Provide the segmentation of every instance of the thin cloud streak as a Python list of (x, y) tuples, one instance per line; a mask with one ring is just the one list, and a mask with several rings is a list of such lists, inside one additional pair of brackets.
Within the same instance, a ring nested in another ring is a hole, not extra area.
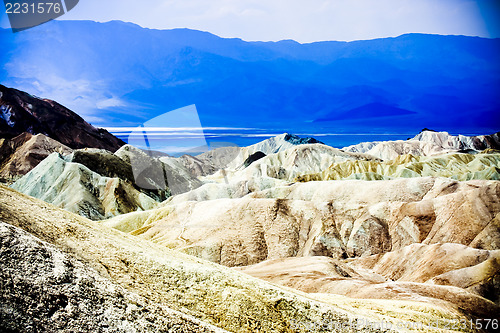
[(166, 132), (185, 131), (218, 130), (254, 130), (254, 128), (243, 128), (221, 127), (106, 127), (104, 128), (110, 132), (114, 132), (118, 133), (123, 132), (135, 132), (139, 131), (144, 132)]

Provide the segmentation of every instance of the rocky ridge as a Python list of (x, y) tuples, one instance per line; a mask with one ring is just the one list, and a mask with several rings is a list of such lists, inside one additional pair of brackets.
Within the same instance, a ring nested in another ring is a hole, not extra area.
[(72, 150), (66, 146), (42, 134), (34, 135), (25, 132), (12, 139), (0, 139), (0, 181), (9, 183), (18, 179), (27, 173), (39, 164), (43, 160), (53, 152), (57, 152), (61, 154), (69, 154)]
[[(68, 150), (66, 155), (53, 154), (46, 158), (38, 165), (25, 175), (12, 184), (12, 188), (24, 193), (54, 204), (60, 207), (94, 220), (99, 220), (130, 212), (146, 210), (150, 209), (173, 194), (186, 192), (201, 185), (200, 181), (190, 174), (188, 170), (183, 170), (180, 165), (164, 163), (142, 151), (126, 144), (114, 153), (101, 149), (90, 148), (74, 150)], [(44, 153), (50, 151), (46, 149)]]
[(453, 136), (445, 132), (436, 132), (428, 130), (424, 130), (413, 138), (405, 141), (401, 140), (396, 141), (374, 142), (367, 142), (343, 148), (342, 150), (349, 152), (365, 153), (376, 157), (386, 161), (394, 159), (401, 155), (411, 154), (417, 156), (429, 156), (450, 153), (463, 152), (476, 153), (483, 150), (489, 149), (500, 150), (500, 132), (491, 135), (475, 136), (471, 137), (462, 135)]
[[(455, 244), (435, 244), (431, 245), (416, 244), (382, 255), (353, 259), (347, 262), (323, 256), (297, 257), (269, 260), (255, 265), (235, 268), (252, 276), (274, 283), (310, 293), (323, 295), (332, 294), (364, 299), (395, 300), (410, 300), (432, 304), (438, 304), (446, 308), (459, 309), (476, 318), (498, 318), (499, 309), (497, 296), (498, 282), (498, 251), (490, 251), (478, 250)], [(405, 273), (410, 266), (406, 260), (417, 266), (412, 271), (413, 275), (402, 275), (398, 269)], [(436, 262), (436, 255), (445, 257)], [(384, 266), (385, 271), (380, 272), (379, 266)], [(423, 269), (424, 277), (417, 269)], [(481, 292), (476, 291), (483, 288)]]
[(427, 156), (401, 155), (392, 160), (384, 162), (359, 160), (334, 163), (326, 169), (319, 173), (299, 176), (294, 180), (303, 182), (308, 181), (353, 179), (370, 180), (386, 180), (399, 178), (422, 177), (430, 176), (435, 177), (444, 177), (462, 181), (477, 179), (500, 180), (500, 154), (478, 154), (450, 153), (445, 155)]
[[(309, 174), (315, 171), (319, 172), (331, 165), (338, 162), (363, 160), (366, 161), (379, 161), (377, 158), (364, 154), (345, 152), (338, 149), (321, 144), (305, 144), (290, 147), (286, 149), (278, 148), (277, 152), (269, 154), (245, 166), (244, 162), (250, 155), (248, 156), (240, 163), (236, 160), (230, 163), (228, 167), (212, 175), (202, 178), (205, 182), (235, 182), (253, 179), (263, 179), (268, 178), (291, 181), (298, 176)], [(265, 154), (261, 150), (257, 151)], [(233, 169), (231, 166), (237, 166)]]
[(105, 149), (114, 152), (125, 143), (112, 135), (104, 129), (98, 129), (89, 124), (82, 118), (72, 111), (52, 100), (38, 98), (27, 93), (0, 85), (0, 136), (9, 139), (17, 136), (25, 132), (35, 135), (38, 134), (43, 134), (73, 149), (85, 148), (89, 147)]

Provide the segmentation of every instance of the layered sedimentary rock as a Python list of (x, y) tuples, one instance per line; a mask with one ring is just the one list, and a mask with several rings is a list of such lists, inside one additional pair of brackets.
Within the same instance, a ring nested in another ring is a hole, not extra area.
[[(173, 319), (196, 330), (217, 331), (206, 324), (191, 320), (190, 316), (233, 332), (275, 332), (298, 331), (307, 327), (310, 332), (324, 332), (323, 324), (347, 323), (361, 318), (376, 321), (424, 320), (429, 322), (439, 319), (458, 320), (468, 318), (456, 310), (437, 305), (414, 302), (390, 302), (364, 301), (332, 296), (324, 297), (281, 288), (223, 267), (138, 239), (24, 195), (0, 185), (0, 220), (15, 227), (21, 228), (30, 235), (2, 224), (0, 235), (2, 242), (1, 258), (10, 256), (17, 258), (13, 264), (2, 260), (2, 275), (9, 278), (2, 279), (0, 296), (2, 303), (1, 311), (8, 314), (34, 309), (32, 300), (42, 289), (47, 297), (48, 310), (42, 310), (36, 315), (42, 326), (55, 315), (57, 319), (52, 325), (61, 325), (77, 299), (81, 305), (100, 303), (95, 310), (98, 319), (101, 309), (110, 304), (108, 320), (111, 326), (116, 324), (114, 319), (123, 313), (123, 309), (118, 309), (110, 305), (117, 297), (123, 299), (113, 305), (126, 307), (126, 315), (120, 318), (124, 328), (143, 325), (153, 328), (164, 320), (168, 323)], [(86, 309), (74, 311), (75, 317), (66, 321), (70, 325), (95, 323), (92, 318), (82, 318)], [(8, 281), (22, 281), (26, 286), (26, 295), (19, 295), (17, 287)], [(345, 332), (345, 326), (332, 327), (328, 332)], [(357, 331), (378, 332), (383, 330), (371, 327), (361, 328)], [(35, 249), (37, 253), (18, 254), (24, 249)], [(168, 309), (179, 310), (186, 314), (177, 316)], [(143, 318), (159, 319), (150, 323), (144, 323)], [(28, 302), (20, 304), (16, 301), (19, 296)], [(137, 299), (136, 307), (129, 305), (131, 299)], [(141, 306), (149, 310), (149, 315), (139, 310)], [(45, 262), (54, 262), (54, 267), (46, 267)], [(72, 255), (66, 255), (56, 251), (55, 247)], [(21, 320), (15, 320), (13, 325), (22, 325)], [(32, 213), (33, 209), (39, 212), (35, 218)], [(12, 242), (13, 237), (19, 239), (20, 243)], [(161, 307), (168, 307), (164, 316)], [(24, 271), (18, 271), (15, 267), (23, 267)]]
[[(212, 174), (219, 170), (216, 163), (212, 164), (211, 162), (204, 161), (200, 158), (188, 155), (183, 155), (177, 159), (183, 167), (187, 169), (190, 173), (192, 175), (195, 177), (203, 176)], [(163, 158), (161, 160), (165, 162)]]
[(498, 317), (500, 308), (498, 298), (500, 284), (498, 280), (500, 269), (499, 257), (500, 251), (479, 250), (456, 244), (413, 244), (400, 250), (384, 254), (352, 259), (348, 261), (321, 256), (288, 258), (269, 260), (255, 265), (236, 268), (238, 270), (264, 280), (310, 293), (334, 294), (363, 299), (412, 300), (434, 304), (461, 310), (477, 318)]
[(500, 150), (500, 138), (499, 133), (488, 135), (471, 137), (462, 135), (456, 136), (449, 135), (447, 132), (437, 132), (425, 130), (413, 138), (405, 141), (401, 140), (396, 141), (374, 142), (367, 142), (343, 148), (344, 151), (351, 152), (365, 153), (385, 160), (391, 160), (400, 155), (411, 154), (417, 156), (427, 156), (458, 152), (462, 151), (467, 152), (476, 152), (488, 149)]
[(105, 149), (114, 152), (125, 143), (105, 130), (95, 128), (75, 113), (54, 101), (35, 97), (27, 93), (0, 85), (0, 136), (4, 138), (12, 138), (26, 132), (33, 134), (43, 134), (73, 149), (91, 147)]
[[(479, 180), (463, 182), (442, 178), (425, 177), (373, 182), (359, 181), (312, 182), (275, 187), (248, 195), (239, 199), (218, 199), (183, 202), (174, 198), (158, 209), (124, 215), (108, 220), (105, 224), (144, 239), (228, 266), (246, 266), (269, 260), (280, 260), (295, 257), (325, 256), (343, 262), (360, 274), (346, 277), (350, 280), (341, 285), (331, 284), (324, 292), (346, 294), (337, 290), (351, 290), (354, 297), (396, 298), (390, 289), (399, 287), (390, 281), (397, 279), (412, 297), (402, 299), (418, 299), (418, 295), (427, 297), (430, 303), (435, 298), (459, 308), (469, 300), (474, 304), (481, 304), (481, 310), (470, 313), (483, 314), (494, 309), (500, 293), (498, 256), (500, 247), (500, 182)], [(284, 284), (295, 288), (317, 282), (304, 272), (302, 282), (298, 277), (293, 284)], [(400, 259), (399, 266), (394, 262), (384, 265), (386, 270), (370, 264), (374, 259), (382, 262), (385, 255), (393, 260)], [(361, 275), (371, 276), (368, 280), (350, 279)], [(374, 293), (362, 292), (361, 285), (369, 287)], [(270, 281), (279, 282), (280, 271)], [(471, 294), (462, 297), (464, 290)], [(374, 283), (388, 283), (385, 287)], [(352, 285), (352, 289), (345, 289), (347, 285)], [(441, 284), (448, 287), (433, 287)]]
[[(165, 200), (170, 194), (167, 188), (162, 188), (155, 184), (154, 180), (155, 174), (143, 173), (135, 177), (133, 167), (129, 162), (127, 158), (123, 159), (119, 157), (120, 150), (114, 154), (106, 150), (91, 148), (87, 148), (73, 151), (74, 152), (64, 157), (65, 161), (80, 164), (88, 168), (92, 171), (102, 176), (110, 178), (118, 178), (123, 181), (133, 185), (136, 189), (144, 193), (159, 202)], [(149, 186), (154, 183), (156, 186)], [(123, 147), (121, 149), (127, 149)]]
[(210, 165), (217, 171), (226, 168), (239, 154), (242, 148), (243, 147), (231, 146), (226, 147), (222, 147), (214, 149), (196, 156), (196, 158), (206, 165)]
[(437, 244), (412, 244), (396, 251), (352, 260), (349, 265), (355, 269), (361, 270), (365, 269), (383, 276), (390, 281), (395, 281), (425, 283), (431, 285), (439, 285), (459, 287), (489, 299), (500, 306), (500, 250), (482, 250), (455, 243), (439, 243)]
[(90, 148), (75, 150), (64, 156), (56, 153), (48, 157), (35, 168), (14, 183), (12, 187), (19, 191), (56, 205), (60, 207), (94, 220), (99, 220), (130, 212), (146, 210), (150, 209), (173, 194), (186, 192), (201, 185), (200, 181), (179, 165), (163, 163), (157, 158), (149, 156), (146, 152), (126, 144), (114, 154), (106, 150)]
[(462, 183), (444, 179), (420, 178), (375, 182), (354, 181), (306, 183), (280, 187), (253, 193), (241, 199), (223, 199), (203, 201), (168, 202), (156, 210), (119, 216), (104, 223), (108, 225), (170, 247), (174, 247), (229, 266), (253, 264), (263, 260), (294, 256), (325, 255), (336, 258), (356, 257), (387, 252), (415, 243), (433, 243), (452, 242), (489, 250), (500, 248), (497, 216), (500, 210), (500, 182), (477, 181)]
[(42, 134), (34, 135), (26, 132), (12, 139), (0, 139), (0, 180), (7, 182), (11, 182), (17, 180), (35, 167), (44, 159), (52, 153), (57, 152), (61, 154), (69, 154), (72, 150), (66, 146)]
[(114, 154), (106, 150), (92, 148), (78, 149), (64, 157), (67, 162), (78, 163), (103, 176), (111, 178), (119, 178), (131, 182), (135, 181), (131, 165), (116, 154)]
[(346, 161), (334, 163), (326, 169), (319, 173), (300, 176), (295, 179), (299, 181), (336, 180), (349, 179), (378, 180), (383, 180), (399, 178), (422, 177), (430, 176), (435, 177), (446, 177), (458, 180), (471, 180), (475, 179), (494, 180), (500, 180), (500, 154), (495, 153), (491, 154), (474, 154), (455, 153), (451, 154), (434, 156), (423, 156), (405, 155), (399, 156), (392, 160), (384, 162), (356, 160), (358, 161)]
[(118, 178), (104, 177), (81, 164), (68, 162), (58, 153), (53, 153), (27, 174), (13, 184), (12, 188), (70, 211), (95, 220), (99, 220), (134, 211), (151, 209), (156, 206), (157, 202), (147, 195), (138, 191), (131, 183)]

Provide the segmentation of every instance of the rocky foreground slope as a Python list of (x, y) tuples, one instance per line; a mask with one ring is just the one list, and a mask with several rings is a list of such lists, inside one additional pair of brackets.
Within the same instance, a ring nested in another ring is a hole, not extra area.
[[(373, 322), (382, 320), (396, 323), (405, 320), (433, 322), (438, 319), (467, 319), (461, 312), (443, 306), (413, 302), (355, 300), (339, 296), (308, 294), (275, 286), (236, 271), (171, 250), (106, 227), (0, 185), (0, 253), (2, 265), (0, 284), (0, 313), (2, 330), (16, 330), (35, 331), (57, 329), (64, 331), (81, 330), (82, 327), (97, 328), (107, 324), (110, 331), (137, 330), (146, 331), (164, 324), (173, 331), (220, 332), (210, 324), (232, 332), (298, 332), (306, 329), (310, 332), (333, 332), (358, 331), (375, 332), (388, 331), (369, 326), (352, 328), (339, 324), (362, 318)], [(48, 307), (39, 309), (40, 303)]]
[(152, 302), (126, 289), (73, 256), (21, 229), (0, 221), (0, 255), (3, 264), (0, 273), (2, 297), (2, 304), (0, 312), (0, 329), (5, 332), (32, 332), (45, 331), (58, 332), (107, 331), (116, 332), (120, 331), (147, 332), (223, 332), (225, 331), (199, 321), (193, 317)]

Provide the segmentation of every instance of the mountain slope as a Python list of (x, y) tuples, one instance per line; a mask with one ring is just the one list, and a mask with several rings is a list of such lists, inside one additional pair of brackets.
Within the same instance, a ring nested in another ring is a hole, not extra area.
[(0, 181), (12, 182), (18, 179), (34, 168), (43, 160), (53, 152), (57, 152), (61, 154), (69, 154), (72, 150), (66, 146), (42, 134), (34, 135), (25, 132), (12, 139), (0, 139)]
[[(375, 182), (359, 181), (334, 181), (287, 185), (253, 193), (239, 199), (222, 199), (193, 201), (188, 197), (183, 201), (173, 199), (150, 211), (125, 214), (102, 223), (143, 239), (224, 265), (238, 267), (258, 264), (266, 261), (283, 263), (281, 268), (273, 274), (272, 269), (266, 270), (269, 281), (280, 283), (309, 292), (323, 292), (350, 295), (361, 298), (418, 299), (423, 295), (428, 302), (442, 301), (454, 309), (467, 308), (466, 312), (480, 317), (486, 313), (494, 315), (498, 308), (500, 285), (497, 277), (500, 271), (499, 257), (500, 239), (499, 219), (500, 215), (500, 181), (480, 181), (460, 182), (442, 178), (428, 177)], [(296, 263), (311, 261), (310, 256), (325, 256), (340, 262), (341, 267), (352, 265), (359, 273), (349, 275), (342, 269), (335, 274), (328, 274), (329, 270), (309, 271), (305, 268), (293, 278), (293, 283), (287, 283), (288, 258), (297, 258)], [(397, 291), (399, 287), (408, 292), (398, 296)], [(319, 285), (329, 285), (323, 289), (313, 289)], [(338, 283), (337, 274), (345, 274)]]
[(75, 113), (63, 106), (51, 100), (37, 98), (27, 93), (0, 85), (0, 136), (4, 138), (11, 138), (26, 132), (33, 134), (43, 134), (73, 149), (89, 147), (100, 148), (115, 151), (124, 143), (119, 139), (115, 137), (105, 130), (95, 128)]

